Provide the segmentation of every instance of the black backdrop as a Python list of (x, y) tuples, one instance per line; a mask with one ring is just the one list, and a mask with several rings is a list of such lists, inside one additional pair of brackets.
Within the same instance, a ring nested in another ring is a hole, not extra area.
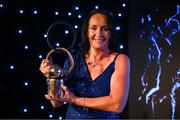
[[(79, 28), (75, 30), (77, 31), (78, 35), (76, 46), (74, 50), (78, 49), (78, 45), (81, 41), (80, 37), (81, 25), (84, 18), (91, 10), (95, 9), (95, 5), (97, 5), (101, 8), (109, 10), (112, 12), (115, 18), (116, 22), (121, 28), (118, 32), (120, 37), (119, 42), (124, 45), (123, 53), (128, 53), (128, 48), (127, 44), (128, 36), (128, 2), (121, 0), (112, 2), (111, 0), (106, 1), (100, 0), (95, 1), (87, 0), (89, 1), (80, 0), (82, 1), (64, 0), (24, 0), (1, 0), (0, 4), (4, 6), (0, 8), (0, 56), (0, 96), (1, 100), (0, 105), (0, 118), (49, 118), (50, 113), (54, 119), (60, 116), (64, 118), (66, 107), (66, 105), (59, 109), (54, 109), (44, 97), (44, 95), (46, 92), (46, 88), (45, 77), (40, 73), (39, 68), (41, 61), (46, 55), (50, 50), (50, 49), (47, 45), (44, 35), (51, 24), (59, 20), (64, 20), (71, 23), (73, 25), (78, 24)], [(121, 116), (126, 118), (128, 117), (127, 112), (127, 106)], [(79, 6), (79, 10), (74, 10), (74, 6)], [(54, 15), (54, 11), (59, 11), (59, 15)], [(19, 29), (22, 29), (22, 34), (17, 33)], [(68, 12), (72, 12), (72, 16), (67, 16)], [(77, 16), (81, 13), (82, 17), (80, 20)], [(37, 14), (33, 14), (33, 10), (37, 10)], [(14, 69), (10, 69), (10, 65), (14, 65)], [(20, 9), (24, 10), (22, 15), (20, 13)], [(24, 86), (25, 82), (29, 82), (27, 86)], [(124, 8), (122, 5), (124, 2), (126, 5)], [(118, 12), (122, 14), (122, 16), (118, 16)], [(27, 44), (28, 49), (23, 48)], [(39, 58), (39, 55), (42, 55), (42, 58)], [(43, 109), (40, 109), (42, 105)], [(28, 112), (24, 112), (25, 109)]]

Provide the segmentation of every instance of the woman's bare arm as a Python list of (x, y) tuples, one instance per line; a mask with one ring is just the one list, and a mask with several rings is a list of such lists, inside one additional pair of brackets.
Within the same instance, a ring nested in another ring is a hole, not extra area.
[(130, 63), (129, 59), (126, 55), (122, 54), (118, 56), (115, 62), (115, 70), (111, 78), (110, 89), (111, 89), (110, 92), (109, 96), (106, 96), (94, 98), (86, 98), (72, 97), (70, 96), (66, 98), (67, 101), (72, 103), (73, 104), (86, 107), (89, 108), (100, 110), (115, 112), (122, 112), (126, 104), (128, 98), (130, 79)]

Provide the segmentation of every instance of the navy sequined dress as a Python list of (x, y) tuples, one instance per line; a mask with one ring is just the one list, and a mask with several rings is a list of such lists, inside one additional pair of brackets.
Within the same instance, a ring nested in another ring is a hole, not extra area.
[[(66, 84), (69, 89), (69, 90), (73, 92), (76, 96), (80, 97), (95, 98), (95, 97), (108, 96), (110, 92), (110, 82), (113, 71), (114, 73), (115, 60), (117, 56), (115, 57), (113, 62), (94, 80), (91, 79), (85, 59), (81, 52), (78, 52), (74, 57), (75, 65), (74, 69), (70, 77), (64, 80), (65, 86)], [(87, 108), (85, 109), (82, 107), (71, 104), (69, 104), (66, 115), (67, 120), (68, 119), (119, 119), (119, 113), (103, 111), (99, 110), (91, 109)], [(68, 68), (69, 62), (69, 60), (66, 60), (64, 70), (65, 72), (66, 70), (65, 69)]]

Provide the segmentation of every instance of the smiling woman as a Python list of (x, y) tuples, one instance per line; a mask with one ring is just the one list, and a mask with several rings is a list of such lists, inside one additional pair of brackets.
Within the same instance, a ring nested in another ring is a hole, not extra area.
[(108, 25), (106, 21), (106, 16), (105, 16), (101, 14), (94, 14), (96, 15), (92, 16), (89, 22), (88, 35), (87, 35), (89, 39), (90, 44), (91, 46), (89, 47), (97, 50), (102, 50), (108, 47), (108, 43), (111, 35), (110, 36), (110, 31)]
[[(90, 118), (95, 119), (101, 118), (102, 119), (116, 119), (120, 118), (119, 113), (123, 111), (127, 101), (129, 89), (130, 75), (130, 63), (129, 59), (126, 55), (118, 53), (113, 50), (113, 42), (114, 38), (112, 33), (113, 27), (112, 17), (110, 13), (102, 10), (96, 10), (91, 12), (83, 24), (82, 33), (82, 50), (74, 55), (75, 65), (73, 72), (68, 78), (64, 78), (64, 84), (62, 85), (62, 89), (64, 93), (59, 101), (54, 100), (54, 96), (50, 95), (46, 95), (46, 98), (51, 101), (52, 105), (55, 107), (60, 107), (64, 101), (70, 103), (67, 111), (66, 118), (81, 119), (86, 119)], [(49, 67), (53, 64), (52, 61), (46, 59), (41, 62), (40, 68), (41, 72), (45, 75), (49, 74)], [(67, 58), (63, 71), (69, 68), (69, 61)]]

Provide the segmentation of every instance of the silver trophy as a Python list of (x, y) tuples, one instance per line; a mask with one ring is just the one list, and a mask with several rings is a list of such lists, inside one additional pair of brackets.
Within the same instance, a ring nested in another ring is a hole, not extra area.
[(48, 94), (54, 96), (55, 101), (56, 100), (60, 100), (59, 99), (61, 96), (62, 91), (61, 86), (63, 78), (64, 77), (68, 76), (70, 74), (74, 67), (74, 60), (70, 52), (64, 48), (56, 48), (56, 50), (54, 50), (54, 49), (49, 52), (46, 57), (46, 59), (49, 59), (51, 54), (55, 52), (63, 53), (61, 52), (63, 52), (67, 54), (70, 59), (70, 64), (71, 64), (68, 71), (65, 72), (67, 73), (62, 74), (62, 68), (58, 65), (54, 65), (50, 66), (49, 72), (49, 76), (47, 80), (48, 82), (47, 81), (48, 87)]
[(47, 93), (48, 91), (48, 95), (50, 95), (54, 96), (53, 100), (59, 100), (62, 95), (62, 90), (61, 85), (64, 77), (66, 77), (70, 74), (71, 74), (72, 71), (74, 67), (74, 60), (70, 52), (65, 48), (61, 47), (54, 48), (51, 46), (53, 46), (50, 41), (52, 41), (49, 36), (49, 34), (55, 30), (58, 26), (64, 26), (68, 27), (72, 30), (73, 36), (74, 37), (73, 41), (71, 45), (68, 49), (71, 49), (73, 45), (76, 38), (76, 33), (74, 29), (69, 23), (63, 21), (59, 21), (55, 23), (50, 26), (47, 33), (48, 33), (47, 36), (47, 41), (49, 46), (52, 50), (47, 54), (46, 59), (50, 59), (50, 57), (52, 58), (51, 54), (54, 53), (58, 53), (65, 54), (63, 53), (67, 54), (70, 60), (70, 65), (68, 66), (70, 66), (67, 71), (63, 72), (62, 73), (62, 68), (58, 65), (57, 64), (50, 66), (49, 72), (49, 76), (47, 80), (47, 84), (48, 88)]

